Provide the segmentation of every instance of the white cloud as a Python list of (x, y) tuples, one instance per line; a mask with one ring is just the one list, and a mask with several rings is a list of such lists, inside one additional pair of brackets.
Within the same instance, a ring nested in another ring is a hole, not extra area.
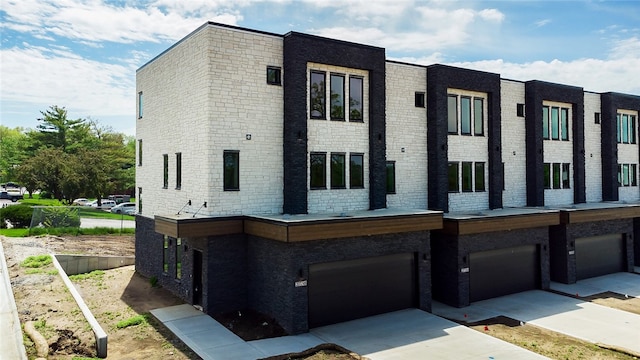
[(542, 27), (552, 22), (552, 20), (550, 19), (541, 19), (543, 20), (539, 20), (534, 23), (537, 27)]
[(478, 12), (478, 14), (482, 19), (493, 22), (500, 23), (505, 20), (505, 15), (498, 10), (496, 9), (485, 9)]

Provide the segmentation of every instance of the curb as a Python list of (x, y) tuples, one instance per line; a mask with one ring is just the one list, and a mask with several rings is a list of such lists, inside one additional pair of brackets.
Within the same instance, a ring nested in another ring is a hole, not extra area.
[(0, 293), (7, 293), (7, 300), (3, 306), (0, 314), (1, 322), (7, 331), (6, 334), (3, 330), (3, 334), (0, 338), (0, 354), (12, 359), (27, 360), (26, 352), (23, 341), (23, 336), (14, 296), (12, 290), (2, 243), (0, 240)]

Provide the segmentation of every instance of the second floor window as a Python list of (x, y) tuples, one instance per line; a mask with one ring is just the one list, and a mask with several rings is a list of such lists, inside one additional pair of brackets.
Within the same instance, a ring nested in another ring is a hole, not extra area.
[(168, 154), (163, 154), (163, 188), (168, 188), (169, 172), (169, 165)]
[(345, 105), (344, 101), (345, 83), (345, 79), (344, 75), (336, 74), (331, 74), (330, 79), (330, 108), (331, 120), (345, 120)]
[(448, 134), (455, 134), (479, 136), (484, 136), (484, 98), (480, 97), (476, 97), (451, 94), (447, 97), (448, 121)]
[(349, 121), (363, 121), (363, 105), (364, 101), (363, 96), (363, 78), (358, 76), (349, 76)]
[(180, 153), (176, 153), (176, 189), (180, 189), (181, 188), (182, 174), (182, 154)]
[(543, 106), (543, 139), (548, 140), (560, 140), (569, 141), (569, 108), (556, 106)]
[(224, 151), (223, 158), (223, 167), (224, 177), (223, 181), (224, 191), (236, 191), (240, 190), (239, 187), (239, 151), (234, 151), (230, 150), (228, 151)]
[(314, 119), (326, 119), (325, 111), (325, 99), (326, 95), (325, 90), (325, 73), (323, 72), (312, 71), (310, 75), (310, 117)]
[(617, 142), (625, 144), (636, 144), (636, 116), (631, 114), (623, 113), (618, 113), (616, 118), (617, 130)]

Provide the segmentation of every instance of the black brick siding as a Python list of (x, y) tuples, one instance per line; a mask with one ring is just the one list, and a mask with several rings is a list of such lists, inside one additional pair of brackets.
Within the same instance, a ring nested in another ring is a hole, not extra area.
[(509, 248), (524, 245), (539, 245), (540, 251), (540, 281), (539, 288), (548, 290), (550, 282), (549, 269), (548, 230), (547, 226), (528, 229), (500, 232), (494, 232), (456, 236), (443, 234), (437, 231), (432, 234), (432, 259), (433, 267), (432, 278), (434, 299), (452, 306), (461, 307), (470, 305), (470, 272), (462, 273), (461, 268), (470, 267), (469, 260), (470, 254), (476, 252)]
[(633, 271), (633, 264), (634, 252), (633, 243), (634, 219), (619, 219), (621, 220), (599, 221), (586, 223), (570, 224), (562, 224), (550, 227), (549, 231), (551, 250), (550, 257), (551, 255), (552, 270), (551, 277), (553, 281), (571, 284), (577, 282), (576, 253), (570, 254), (569, 251), (575, 251), (575, 241), (579, 238), (612, 234), (625, 234), (625, 250), (627, 259), (626, 264), (627, 271)]
[(452, 88), (482, 92), (486, 92), (488, 96), (487, 102), (488, 118), (488, 165), (489, 205), (490, 209), (502, 208), (503, 173), (501, 151), (501, 114), (500, 75), (496, 74), (452, 67), (443, 65), (433, 65), (427, 67), (427, 108), (428, 178), (428, 209), (448, 212), (448, 144), (447, 89)]
[[(634, 110), (640, 112), (640, 96), (636, 96), (609, 92), (601, 95), (601, 146), (602, 168), (602, 195), (604, 201), (615, 201), (619, 200), (618, 190), (617, 167), (618, 163), (617, 150), (617, 136), (616, 117), (618, 109)], [(636, 140), (640, 135), (640, 126), (636, 123)]]
[(385, 53), (384, 49), (292, 32), (284, 36), (284, 194), (283, 213), (304, 214), (308, 212), (307, 195), (307, 83), (307, 63), (312, 62), (358, 69), (369, 70), (369, 97), (367, 103), (369, 109), (370, 209), (386, 208), (386, 186), (385, 103), (386, 99), (385, 70)]
[(256, 237), (249, 235), (248, 253), (249, 262), (248, 267), (251, 277), (249, 281), (249, 306), (261, 312), (274, 317), (291, 334), (300, 333), (308, 331), (308, 302), (307, 287), (295, 287), (294, 284), (301, 272), (304, 279), (308, 279), (308, 268), (310, 264), (353, 259), (410, 252), (418, 253), (418, 280), (419, 308), (431, 311), (431, 293), (429, 243), (429, 232), (424, 232), (410, 233), (354, 238), (313, 241), (297, 243), (283, 243)]
[(633, 240), (634, 252), (634, 265), (640, 267), (640, 218), (634, 218), (633, 220), (634, 232)]
[(572, 103), (572, 131), (570, 139), (573, 146), (573, 163), (574, 203), (582, 203), (586, 202), (585, 171), (584, 128), (584, 93), (582, 88), (550, 83), (534, 80), (525, 83), (525, 105), (526, 154), (527, 206), (544, 206), (544, 184), (543, 173), (544, 154), (542, 130), (542, 109), (544, 100), (568, 103)]

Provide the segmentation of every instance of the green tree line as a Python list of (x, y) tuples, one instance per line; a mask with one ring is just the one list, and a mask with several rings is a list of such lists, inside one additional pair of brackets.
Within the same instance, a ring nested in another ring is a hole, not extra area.
[(59, 200), (69, 202), (78, 197), (94, 197), (100, 199), (112, 193), (125, 193), (133, 189), (135, 184), (135, 137), (114, 132), (111, 128), (101, 126), (98, 122), (88, 119), (68, 119), (66, 108), (53, 105), (41, 112), (42, 116), (36, 129), (10, 128), (0, 125), (0, 183), (16, 182), (25, 187), (30, 195), (35, 191), (39, 190)]

